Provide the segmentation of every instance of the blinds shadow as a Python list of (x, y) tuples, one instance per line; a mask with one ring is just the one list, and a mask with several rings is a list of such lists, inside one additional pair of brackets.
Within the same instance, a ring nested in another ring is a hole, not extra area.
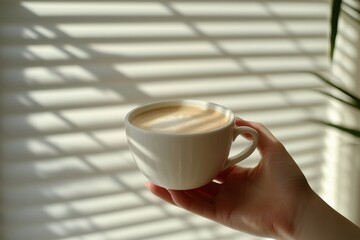
[[(1, 76), (2, 174), (3, 213), (4, 225), (3, 239), (51, 240), (112, 239), (239, 239), (261, 239), (234, 231), (166, 205), (147, 192), (144, 187), (145, 179), (134, 166), (127, 148), (123, 127), (124, 115), (136, 105), (160, 100), (186, 98), (213, 101), (231, 108), (238, 116), (264, 123), (282, 140), (301, 167), (316, 191), (321, 191), (322, 141), (323, 129), (306, 121), (310, 117), (322, 116), (325, 100), (309, 89), (323, 86), (317, 80), (305, 74), (298, 74), (299, 70), (327, 70), (327, 1), (259, 1), (135, 1), (108, 1), (104, 2), (88, 1), (35, 1), (1, 2), (0, 39)], [(258, 162), (259, 156), (255, 154), (244, 165), (253, 166)], [(236, 152), (243, 146), (237, 142), (232, 150)]]

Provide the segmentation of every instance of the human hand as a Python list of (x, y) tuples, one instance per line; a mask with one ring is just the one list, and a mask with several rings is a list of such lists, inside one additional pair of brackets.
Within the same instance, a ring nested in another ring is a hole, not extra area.
[(227, 169), (218, 176), (216, 180), (200, 188), (189, 190), (170, 190), (157, 186), (150, 182), (147, 183), (147, 188), (156, 195), (169, 203), (176, 205), (196, 214), (210, 219), (232, 228), (261, 236), (281, 238), (292, 235), (295, 230), (294, 222), (297, 217), (299, 208), (305, 204), (313, 193), (300, 169), (281, 143), (261, 124), (237, 119), (235, 125), (244, 126), (248, 126), (257, 130), (259, 134), (259, 140), (258, 149), (262, 158), (258, 165), (254, 168), (245, 168), (238, 166), (234, 166)]

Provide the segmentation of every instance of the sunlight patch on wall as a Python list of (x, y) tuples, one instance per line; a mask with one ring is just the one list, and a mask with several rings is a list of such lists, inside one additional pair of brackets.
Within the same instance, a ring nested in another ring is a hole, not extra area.
[(217, 59), (213, 60), (209, 59), (199, 60), (193, 60), (171, 61), (151, 62), (123, 64), (118, 64), (114, 65), (114, 68), (121, 73), (125, 74), (132, 78), (146, 77), (165, 76), (183, 76), (195, 74), (207, 74), (237, 72), (241, 72), (242, 67), (236, 63), (228, 59), (224, 58), (222, 59)]
[(146, 43), (120, 43), (98, 44), (91, 44), (89, 47), (100, 54), (106, 54), (127, 57), (159, 56), (186, 56), (203, 55), (201, 56), (215, 55), (219, 54), (218, 50), (210, 43), (203, 41), (194, 41), (192, 42), (180, 42)]
[(136, 16), (157, 15), (168, 16), (172, 14), (160, 3), (152, 2), (148, 2), (134, 3), (130, 1), (126, 2), (107, 2), (105, 1), (100, 3), (92, 2), (44, 2), (28, 1), (24, 1), (20, 4), (28, 9), (33, 13), (39, 16), (45, 17), (52, 16), (61, 16), (59, 17), (74, 16), (78, 17), (87, 16), (94, 16), (92, 17), (101, 16)]
[[(323, 128), (305, 121), (312, 117), (322, 117), (325, 99), (311, 90), (324, 86), (308, 74), (296, 73), (302, 70), (322, 70), (327, 68), (326, 44), (328, 1), (206, 1), (122, 1), (118, 2), (70, 1), (60, 2), (26, 1), (1, 4), (0, 10), (3, 22), (0, 26), (1, 41), (0, 56), (2, 64), (1, 75), (2, 126), (3, 180), (5, 232), (5, 240), (25, 239), (30, 240), (47, 239), (68, 240), (169, 239), (208, 240), (261, 239), (229, 229), (170, 205), (153, 196), (144, 186), (146, 178), (137, 170), (127, 146), (124, 125), (125, 114), (138, 105), (163, 100), (183, 98), (197, 99), (219, 103), (233, 110), (235, 114), (248, 120), (262, 122), (282, 141), (295, 158), (316, 191), (320, 191)], [(260, 155), (256, 152), (240, 166), (253, 167), (259, 162)], [(232, 153), (239, 152), (247, 142), (239, 138), (233, 143)]]
[(7, 105), (5, 109), (10, 108), (8, 109), (35, 108), (44, 108), (72, 106), (77, 106), (93, 104), (108, 103), (120, 103), (124, 101), (124, 98), (117, 92), (112, 89), (102, 88), (83, 87), (81, 88), (64, 89), (60, 89), (41, 91), (42, 90), (35, 91), (31, 91), (16, 93), (5, 93), (3, 97), (4, 104)]
[[(74, 65), (70, 65), (66, 66), (59, 66), (49, 67), (39, 66), (19, 68), (20, 67), (15, 67), (4, 69), (3, 73), (3, 82), (6, 86), (10, 88), (11, 86), (15, 87), (34, 86), (49, 86), (58, 84), (63, 83), (86, 83), (97, 82), (97, 77), (92, 73), (90, 69), (86, 69), (80, 66)], [(19, 74), (19, 71), (22, 71), (22, 74)]]
[[(256, 2), (246, 1), (242, 2), (224, 2), (220, 3), (212, 2), (207, 2), (203, 3), (199, 2), (180, 2), (171, 3), (171, 6), (175, 8), (179, 12), (187, 16), (197, 15), (214, 16), (222, 15), (233, 16), (263, 17), (266, 16), (270, 17), (277, 16), (299, 16), (303, 17), (307, 16), (309, 17), (318, 15), (319, 16), (327, 15), (327, 3), (311, 2), (304, 3), (292, 2), (276, 2), (266, 1), (262, 2), (260, 1)], [(223, 11), (219, 11), (220, 8)]]
[(192, 29), (181, 23), (103, 23), (105, 24), (97, 23), (82, 23), (84, 24), (76, 23), (71, 23), (67, 24), (58, 24), (57, 28), (67, 35), (73, 38), (95, 37), (98, 38), (114, 38), (137, 37), (164, 37), (169, 36), (174, 37), (191, 36), (195, 35)]

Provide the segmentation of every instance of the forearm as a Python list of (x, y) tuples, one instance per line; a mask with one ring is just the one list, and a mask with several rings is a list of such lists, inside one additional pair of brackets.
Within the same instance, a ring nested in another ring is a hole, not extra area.
[(320, 240), (345, 239), (349, 240), (356, 239), (360, 239), (360, 228), (348, 220), (337, 212), (326, 203), (317, 195), (314, 192), (309, 198), (300, 208), (294, 223), (294, 232), (291, 239), (298, 240)]

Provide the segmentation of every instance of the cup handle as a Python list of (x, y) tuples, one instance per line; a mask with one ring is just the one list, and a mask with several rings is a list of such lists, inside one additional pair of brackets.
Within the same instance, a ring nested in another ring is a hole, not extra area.
[(238, 154), (229, 158), (228, 159), (225, 163), (223, 169), (224, 170), (229, 167), (245, 159), (253, 153), (257, 146), (259, 137), (258, 133), (255, 129), (248, 127), (244, 126), (234, 127), (233, 138), (234, 142), (238, 135), (245, 133), (250, 134), (252, 137), (251, 144)]

